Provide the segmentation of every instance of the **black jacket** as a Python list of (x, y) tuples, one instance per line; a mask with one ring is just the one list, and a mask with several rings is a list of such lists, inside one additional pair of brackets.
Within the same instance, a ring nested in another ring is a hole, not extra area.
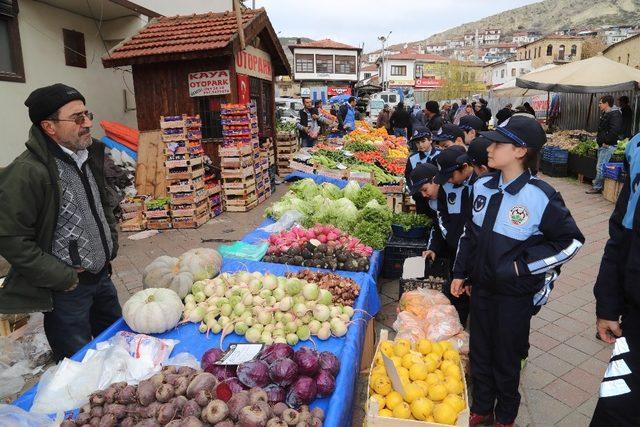
[(637, 187), (640, 180), (640, 136), (636, 136), (628, 143), (625, 156), (625, 169), (628, 174), (609, 222), (609, 239), (606, 244), (594, 290), (596, 301), (596, 314), (598, 318), (615, 321), (631, 310), (640, 310), (640, 288), (637, 283), (640, 273), (640, 205), (636, 200), (634, 207), (634, 194), (637, 201), (638, 193), (631, 190)]
[(604, 144), (611, 146), (615, 146), (623, 133), (622, 114), (619, 109), (612, 110), (602, 114), (599, 122), (597, 134), (597, 143), (600, 147)]
[(442, 127), (443, 123), (442, 117), (439, 115), (435, 115), (430, 118), (432, 119), (427, 120), (426, 127), (432, 132), (436, 132)]
[(626, 105), (621, 108), (622, 120), (622, 136), (626, 138), (632, 138), (633, 112), (631, 108), (627, 105)]
[(398, 107), (392, 114), (390, 120), (391, 128), (411, 128), (411, 120), (410, 115), (405, 108), (399, 109)]
[(488, 122), (491, 120), (492, 114), (491, 110), (487, 107), (483, 105), (480, 110), (476, 112), (476, 116), (480, 118), (484, 123), (485, 124), (483, 128), (485, 132), (488, 128)]
[(512, 110), (509, 109), (505, 107), (506, 108), (500, 109), (496, 115), (497, 123), (497, 125), (499, 125), (506, 120), (512, 116), (513, 114)]

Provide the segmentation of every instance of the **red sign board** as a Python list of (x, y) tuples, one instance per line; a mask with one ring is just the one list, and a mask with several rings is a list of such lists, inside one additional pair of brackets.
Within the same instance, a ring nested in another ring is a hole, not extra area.
[(342, 95), (350, 95), (352, 94), (351, 87), (328, 87), (327, 90), (327, 95), (331, 97), (331, 96)]
[(249, 76), (242, 74), (237, 74), (237, 81), (238, 99), (238, 103), (242, 104), (246, 104), (250, 102), (250, 93)]
[(444, 84), (444, 80), (433, 77), (423, 77), (415, 80), (415, 88), (439, 88), (443, 86)]

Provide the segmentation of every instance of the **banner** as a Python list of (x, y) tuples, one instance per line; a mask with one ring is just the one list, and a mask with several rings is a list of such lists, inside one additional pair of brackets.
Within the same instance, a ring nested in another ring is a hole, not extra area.
[(231, 93), (230, 78), (230, 72), (227, 70), (217, 70), (213, 71), (208, 71), (189, 73), (188, 77), (189, 95), (192, 97), (208, 96), (223, 95)]
[(339, 95), (350, 95), (352, 94), (351, 87), (346, 86), (348, 87), (328, 87), (327, 92), (327, 93), (329, 97)]
[(236, 55), (235, 62), (236, 72), (239, 74), (243, 74), (265, 80), (272, 81), (273, 79), (273, 75), (270, 55), (267, 53), (251, 46), (247, 46), (246, 49), (240, 52)]

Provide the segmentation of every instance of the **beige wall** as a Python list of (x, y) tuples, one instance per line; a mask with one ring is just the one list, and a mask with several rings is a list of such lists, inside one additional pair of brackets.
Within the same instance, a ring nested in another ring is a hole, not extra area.
[[(136, 127), (135, 111), (125, 112), (124, 101), (124, 92), (127, 86), (133, 90), (131, 75), (123, 70), (104, 69), (101, 62), (101, 56), (106, 53), (102, 42), (97, 33), (95, 23), (91, 20), (72, 13), (30, 0), (21, 0), (18, 18), (26, 82), (22, 83), (0, 81), (0, 127), (2, 134), (0, 141), (0, 167), (5, 166), (24, 150), (24, 143), (28, 136), (28, 130), (31, 125), (24, 102), (33, 89), (60, 82), (77, 88), (86, 98), (88, 109), (96, 114), (93, 130), (94, 136), (99, 137), (103, 135), (102, 129), (99, 125), (100, 120), (116, 121), (132, 127)], [(87, 59), (87, 69), (65, 66), (62, 32), (62, 27), (84, 33)], [(123, 28), (129, 31), (145, 24), (142, 20), (133, 21), (125, 17), (122, 21)], [(117, 21), (110, 21), (107, 29), (110, 35), (118, 35)], [(129, 93), (130, 106), (133, 102), (133, 95)]]
[[(552, 63), (558, 60), (558, 55), (561, 45), (565, 45), (564, 61), (573, 61), (580, 60), (582, 56), (582, 40), (578, 39), (543, 39), (517, 49), (517, 59), (520, 60), (530, 59), (533, 69)], [(574, 43), (577, 47), (577, 52), (575, 56), (569, 59), (571, 52), (571, 48)], [(548, 45), (552, 45), (552, 55), (548, 56), (547, 51)], [(540, 56), (537, 53), (539, 48)]]
[(604, 54), (604, 56), (614, 61), (637, 68), (640, 68), (640, 37), (633, 37), (610, 47)]
[[(135, 3), (148, 9), (166, 16), (183, 15), (187, 15), (195, 13), (218, 12), (224, 12), (232, 9), (232, 0), (131, 0)], [(251, 8), (251, 2), (247, 2), (246, 5)], [(255, 6), (260, 7), (263, 5), (259, 3)]]

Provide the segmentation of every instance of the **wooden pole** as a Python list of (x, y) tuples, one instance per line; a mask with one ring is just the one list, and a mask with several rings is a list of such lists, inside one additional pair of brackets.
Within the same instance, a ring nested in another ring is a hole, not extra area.
[(588, 127), (590, 119), (594, 94), (592, 93), (590, 97), (590, 100), (587, 115), (585, 126), (585, 130), (588, 130)]
[(233, 3), (235, 11), (236, 19), (237, 23), (241, 49), (244, 50), (246, 46), (245, 40), (245, 36), (243, 27), (242, 18), (242, 14), (239, 0), (234, 0)]

